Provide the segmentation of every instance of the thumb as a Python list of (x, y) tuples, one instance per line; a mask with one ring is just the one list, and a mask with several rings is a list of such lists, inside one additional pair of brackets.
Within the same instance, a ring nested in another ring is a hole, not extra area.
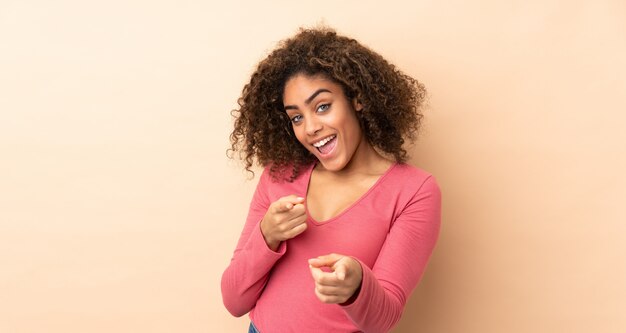
[(331, 254), (320, 256), (316, 258), (309, 259), (309, 264), (314, 267), (331, 267), (339, 260), (344, 257), (335, 253)]
[(346, 273), (347, 268), (346, 267), (340, 260), (336, 265), (334, 271), (334, 272), (339, 280), (343, 281), (345, 279)]

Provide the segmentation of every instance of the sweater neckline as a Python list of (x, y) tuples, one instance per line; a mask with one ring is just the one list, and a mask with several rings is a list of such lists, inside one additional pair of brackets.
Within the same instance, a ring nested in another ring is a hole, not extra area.
[[(318, 226), (325, 225), (338, 219), (345, 215), (362, 201), (372, 192), (373, 192), (384, 179), (398, 165), (398, 162), (393, 162), (392, 164), (376, 181), (367, 191), (356, 200), (343, 210), (336, 215), (326, 220), (322, 221), (318, 221), (312, 217), (308, 209), (308, 205), (305, 205), (305, 208), (308, 220), (309, 220), (314, 224)], [(311, 165), (307, 171), (306, 178), (306, 186), (304, 196), (305, 200), (308, 196), (308, 194), (313, 171), (318, 162), (318, 160), (311, 164)]]

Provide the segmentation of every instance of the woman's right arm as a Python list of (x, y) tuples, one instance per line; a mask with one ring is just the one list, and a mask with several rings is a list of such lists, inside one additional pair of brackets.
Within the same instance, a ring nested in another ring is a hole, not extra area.
[(269, 272), (276, 261), (282, 257), (286, 250), (284, 241), (276, 251), (272, 251), (265, 241), (260, 228), (260, 223), (271, 203), (267, 195), (267, 187), (269, 183), (267, 168), (265, 169), (260, 178), (251, 202), (245, 225), (239, 239), (230, 263), (222, 275), (221, 286), (223, 302), (228, 311), (234, 316), (239, 317), (247, 313), (253, 308), (267, 281)]
[(239, 317), (247, 313), (254, 307), (268, 280), (270, 272), (273, 266), (286, 252), (286, 240), (294, 237), (306, 230), (306, 213), (302, 203), (303, 199), (293, 195), (281, 198), (272, 203), (267, 194), (270, 183), (268, 168), (266, 167), (261, 176), (251, 202), (247, 219), (230, 263), (222, 275), (221, 286), (223, 302), (228, 311), (234, 316)]

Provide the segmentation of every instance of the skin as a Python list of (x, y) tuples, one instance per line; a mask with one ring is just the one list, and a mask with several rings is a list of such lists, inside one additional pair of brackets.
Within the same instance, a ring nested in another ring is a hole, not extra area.
[[(304, 206), (306, 200), (310, 211), (316, 211), (321, 216), (318, 220), (324, 220), (337, 215), (364, 194), (393, 163), (381, 156), (368, 142), (358, 122), (357, 114), (363, 107), (356, 99), (350, 100), (346, 97), (340, 85), (322, 76), (309, 76), (297, 73), (286, 82), (283, 94), (283, 104), (292, 124), (297, 140), (319, 160), (313, 172), (306, 199), (292, 195), (281, 198), (271, 204), (261, 223), (261, 230), (268, 245), (272, 250), (276, 251), (280, 243), (297, 236), (306, 230), (306, 210)], [(362, 267), (357, 260), (349, 256), (333, 253), (309, 259), (310, 272), (315, 282), (315, 294), (321, 302), (332, 304), (350, 304), (356, 297), (362, 281)], [(313, 144), (331, 135), (336, 135), (336, 146), (328, 156), (324, 156)]]

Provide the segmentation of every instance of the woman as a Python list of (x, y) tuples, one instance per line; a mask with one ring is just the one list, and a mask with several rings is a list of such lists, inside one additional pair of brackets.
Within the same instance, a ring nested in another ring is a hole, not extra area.
[(265, 59), (261, 61), (242, 93), (231, 138), (232, 150), (244, 157), (249, 172), (255, 158), (264, 168), (249, 208), (249, 214), (230, 263), (223, 274), (221, 285), (224, 304), (232, 315), (241, 316), (250, 312), (250, 332), (387, 332), (398, 322), (407, 299), (421, 277), (439, 234), (441, 196), (435, 177), (422, 170), (405, 164), (407, 154), (402, 146), (406, 139), (413, 140), (419, 127), (425, 90), (419, 82), (401, 72), (379, 55), (352, 39), (337, 35), (332, 29), (305, 29), (283, 42)]

